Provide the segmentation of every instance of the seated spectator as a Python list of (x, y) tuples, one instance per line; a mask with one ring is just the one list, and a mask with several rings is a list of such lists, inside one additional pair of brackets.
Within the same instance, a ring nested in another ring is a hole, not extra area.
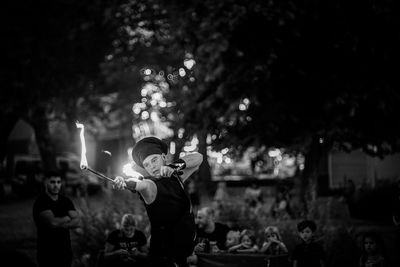
[(265, 236), (265, 240), (260, 250), (261, 253), (264, 253), (268, 255), (274, 256), (287, 254), (288, 250), (282, 240), (281, 236), (277, 227), (273, 226), (268, 226), (265, 230), (264, 232)]
[(214, 200), (218, 201), (221, 200), (225, 200), (229, 197), (228, 194), (227, 189), (227, 185), (225, 181), (219, 181), (217, 185), (217, 188), (214, 195)]
[(231, 247), (228, 250), (228, 252), (235, 253), (255, 253), (259, 252), (259, 249), (257, 244), (256, 243), (256, 239), (255, 232), (251, 230), (245, 229), (240, 234), (239, 244)]
[(369, 233), (365, 233), (362, 239), (362, 251), (359, 264), (360, 267), (384, 267), (385, 265), (385, 261), (383, 253), (384, 252), (383, 247), (383, 242), (379, 235), (377, 233), (373, 232), (367, 232)]
[(292, 257), (294, 267), (326, 267), (325, 262), (326, 258), (324, 250), (322, 246), (314, 241), (314, 234), (317, 228), (316, 224), (310, 220), (304, 220), (297, 224), (297, 228), (301, 243), (295, 246)]
[(245, 203), (247, 206), (248, 207), (255, 209), (259, 207), (263, 204), (263, 194), (261, 189), (256, 182), (253, 182), (249, 188), (248, 186), (245, 190), (244, 195), (244, 199)]
[(229, 196), (227, 191), (227, 187), (226, 182), (224, 182), (222, 181), (218, 183), (216, 191), (214, 195), (214, 201), (218, 203), (222, 203), (228, 200)]
[(196, 219), (195, 219), (197, 231), (196, 241), (195, 252), (209, 252), (210, 250), (209, 246), (210, 242), (215, 241), (216, 245), (219, 250), (225, 250), (225, 247), (227, 234), (230, 229), (227, 225), (219, 222), (215, 222), (214, 210), (208, 207), (205, 207), (200, 209), (197, 213)]
[(238, 245), (240, 240), (240, 231), (230, 230), (227, 234), (225, 246), (228, 251), (231, 247)]
[(192, 207), (194, 213), (197, 212), (198, 208), (200, 205), (200, 197), (196, 184), (196, 182), (192, 180), (191, 179), (187, 185), (187, 189), (189, 197), (191, 201)]
[(355, 215), (354, 214), (355, 202), (355, 195), (356, 189), (355, 184), (352, 179), (347, 179), (345, 176), (346, 181), (345, 188), (344, 186), (343, 193), (343, 197), (347, 205), (350, 215), (351, 216)]
[(136, 228), (137, 224), (136, 218), (131, 214), (124, 214), (121, 220), (121, 227), (111, 232), (107, 238), (104, 253), (104, 262), (106, 266), (145, 266), (146, 264), (148, 252), (147, 241), (145, 234)]
[(229, 201), (229, 195), (227, 189), (227, 185), (225, 181), (221, 181), (217, 183), (217, 188), (215, 192), (212, 204), (212, 207), (214, 211), (214, 216), (216, 219), (220, 218), (220, 215), (224, 213), (225, 204)]
[(279, 191), (276, 196), (274, 203), (272, 204), (271, 211), (272, 216), (277, 219), (289, 219), (290, 217), (289, 201), (288, 200), (284, 193), (284, 192)]

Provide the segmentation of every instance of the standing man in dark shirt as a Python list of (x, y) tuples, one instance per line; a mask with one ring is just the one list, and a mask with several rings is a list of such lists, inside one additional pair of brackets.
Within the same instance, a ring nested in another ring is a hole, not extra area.
[[(222, 223), (215, 221), (214, 212), (212, 208), (208, 207), (204, 207), (197, 212), (196, 222), (197, 230), (196, 246), (195, 251), (198, 252), (210, 252), (210, 248), (206, 248), (211, 243), (216, 243), (218, 250), (225, 250), (226, 248), (225, 246), (227, 234), (229, 232), (230, 228), (226, 225)], [(215, 247), (214, 250), (215, 253)]]
[(188, 154), (171, 164), (167, 165), (166, 160), (166, 156), (168, 152), (168, 145), (156, 137), (146, 137), (137, 142), (132, 151), (132, 157), (134, 161), (140, 168), (135, 170), (145, 171), (150, 178), (140, 179), (133, 177), (126, 179), (119, 176), (114, 179), (115, 183), (114, 187), (117, 189), (128, 189), (132, 191), (137, 191), (144, 203), (151, 226), (150, 246), (149, 257), (153, 265), (158, 267), (187, 266), (186, 259), (192, 253), (194, 245), (195, 231), (194, 217), (192, 213), (192, 209), (189, 197), (183, 186), (184, 181), (197, 170), (203, 159), (202, 155), (198, 153), (194, 153)]
[(66, 267), (70, 267), (72, 262), (72, 252), (70, 234), (70, 229), (78, 228), (80, 224), (80, 220), (79, 215), (74, 206), (73, 202), (68, 198), (60, 194), (62, 181), (59, 173), (51, 172), (46, 175), (44, 179), (44, 192), (39, 195), (35, 201), (33, 207), (33, 216), (37, 231), (37, 259), (39, 267), (48, 267), (53, 266)]

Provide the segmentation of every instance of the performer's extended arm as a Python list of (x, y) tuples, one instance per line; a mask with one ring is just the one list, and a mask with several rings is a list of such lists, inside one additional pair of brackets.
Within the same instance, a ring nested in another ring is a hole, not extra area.
[(127, 189), (133, 192), (138, 191), (143, 198), (146, 203), (149, 204), (154, 201), (155, 197), (157, 193), (157, 188), (154, 182), (148, 179), (140, 179), (133, 177), (126, 179), (118, 175), (114, 181), (114, 187), (117, 189)]

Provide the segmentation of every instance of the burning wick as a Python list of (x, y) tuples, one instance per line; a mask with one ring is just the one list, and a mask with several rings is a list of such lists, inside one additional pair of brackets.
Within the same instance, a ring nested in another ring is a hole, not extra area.
[(84, 133), (84, 125), (78, 122), (76, 122), (76, 127), (82, 130), (80, 131), (81, 149), (81, 155), (80, 168), (83, 170), (87, 170), (91, 172), (97, 176), (104, 179), (114, 182), (114, 180), (94, 170), (90, 168), (89, 168), (86, 156), (86, 149)]
[(86, 156), (86, 149), (84, 133), (84, 125), (78, 122), (76, 122), (76, 126), (78, 129), (82, 129), (80, 131), (81, 151), (81, 156), (80, 167), (82, 170), (89, 166), (88, 165), (88, 164)]

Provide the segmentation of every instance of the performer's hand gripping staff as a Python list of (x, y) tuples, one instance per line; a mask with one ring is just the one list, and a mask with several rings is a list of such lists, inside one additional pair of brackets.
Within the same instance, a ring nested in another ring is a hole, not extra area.
[(125, 189), (132, 191), (140, 190), (139, 188), (144, 184), (143, 179), (140, 179), (136, 177), (130, 177), (125, 179), (125, 178), (121, 176), (117, 176), (114, 180), (114, 182), (113, 187), (120, 190)]
[[(113, 181), (114, 183), (113, 187), (120, 190), (123, 189), (127, 189), (131, 191), (141, 191), (145, 189), (146, 185), (145, 177), (140, 173), (147, 172), (135, 164), (133, 168), (139, 171), (139, 172), (134, 171), (129, 174), (132, 177), (125, 178), (121, 176), (117, 176)], [(158, 176), (165, 177), (171, 177), (174, 173), (181, 174), (182, 170), (186, 167), (186, 163), (182, 160), (177, 160), (177, 161), (168, 165), (160, 167), (160, 175)]]

